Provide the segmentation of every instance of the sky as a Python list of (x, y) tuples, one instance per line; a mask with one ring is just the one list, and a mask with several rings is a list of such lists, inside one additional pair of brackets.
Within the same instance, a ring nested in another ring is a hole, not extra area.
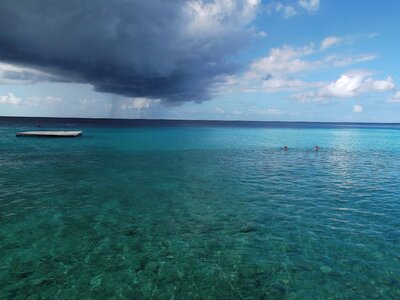
[(179, 119), (283, 121), (372, 122), (400, 122), (400, 45), (398, 32), (400, 28), (400, 1), (396, 0), (282, 0), (278, 1), (256, 0), (127, 0), (69, 1), (35, 0), (27, 1), (1, 0), (0, 5), (0, 116)]

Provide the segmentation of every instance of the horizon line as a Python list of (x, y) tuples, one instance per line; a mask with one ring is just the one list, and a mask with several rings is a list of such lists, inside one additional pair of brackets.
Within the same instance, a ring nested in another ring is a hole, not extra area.
[(293, 121), (278, 120), (232, 120), (210, 119), (173, 119), (151, 118), (118, 118), (96, 117), (70, 117), (48, 116), (44, 117), (34, 116), (0, 116), (0, 119), (16, 119), (14, 118), (23, 119), (51, 119), (55, 120), (59, 119), (82, 120), (107, 121), (158, 121), (199, 122), (234, 122), (238, 123), (240, 122), (279, 123), (314, 123), (337, 124), (371, 124), (394, 125), (400, 125), (400, 122), (365, 122), (343, 121), (301, 121), (297, 120)]

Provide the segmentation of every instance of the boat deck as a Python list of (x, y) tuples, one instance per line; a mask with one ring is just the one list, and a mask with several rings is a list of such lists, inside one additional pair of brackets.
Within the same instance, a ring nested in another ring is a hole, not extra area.
[(83, 131), (27, 131), (25, 132), (17, 132), (16, 135), (18, 137), (76, 137), (81, 135)]

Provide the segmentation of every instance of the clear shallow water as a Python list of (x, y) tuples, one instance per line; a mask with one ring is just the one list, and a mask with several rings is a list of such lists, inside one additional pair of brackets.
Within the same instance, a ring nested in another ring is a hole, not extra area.
[[(355, 126), (325, 128), (233, 127), (147, 127), (121, 128), (77, 126), (85, 131), (83, 137), (67, 139), (15, 138), (15, 131), (32, 128), (26, 125), (0, 125), (0, 299), (99, 299), (103, 298), (130, 299), (154, 298), (167, 299), (400, 299), (400, 130), (396, 128), (382, 128)], [(318, 154), (311, 151), (316, 143), (322, 148)], [(286, 153), (278, 149), (287, 144), (290, 149)]]

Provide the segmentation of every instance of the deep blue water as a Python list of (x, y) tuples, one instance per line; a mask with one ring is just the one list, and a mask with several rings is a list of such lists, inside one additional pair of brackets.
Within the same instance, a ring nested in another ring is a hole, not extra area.
[[(135, 121), (15, 119), (0, 119), (0, 298), (9, 299), (266, 299), (400, 299), (400, 126), (395, 124), (263, 123), (240, 122), (236, 123), (168, 121)], [(15, 138), (15, 131), (36, 129), (39, 123), (42, 129), (80, 129), (84, 131), (82, 137), (62, 139), (42, 138)], [(311, 151), (315, 145), (321, 146), (318, 153)], [(283, 145), (288, 145), (289, 151), (280, 150)]]

